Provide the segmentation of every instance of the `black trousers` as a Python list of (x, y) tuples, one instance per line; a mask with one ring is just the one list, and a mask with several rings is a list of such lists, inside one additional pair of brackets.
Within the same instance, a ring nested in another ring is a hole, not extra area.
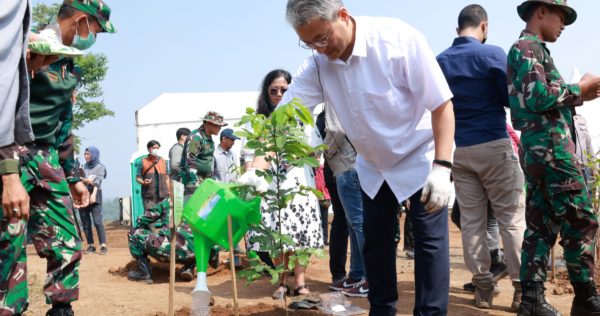
[(334, 213), (329, 236), (329, 253), (330, 257), (329, 266), (332, 277), (332, 281), (340, 280), (346, 276), (346, 267), (348, 244), (348, 239), (349, 235), (344, 210), (339, 197), (334, 176), (327, 163), (324, 164), (324, 176), (325, 182), (330, 194), (333, 212)]
[[(369, 285), (370, 316), (395, 315), (398, 296), (396, 270), (396, 244), (394, 239), (397, 227), (396, 222), (396, 209), (399, 203), (388, 185), (385, 181), (376, 196), (372, 200), (363, 192), (364, 221), (363, 226), (365, 237), (364, 256)], [(420, 201), (421, 189), (410, 197), (411, 207), (411, 219), (413, 224), (415, 244), (415, 296), (414, 315), (447, 315), (450, 267), (449, 262), (448, 213), (447, 207), (431, 215), (425, 211), (424, 206)]]

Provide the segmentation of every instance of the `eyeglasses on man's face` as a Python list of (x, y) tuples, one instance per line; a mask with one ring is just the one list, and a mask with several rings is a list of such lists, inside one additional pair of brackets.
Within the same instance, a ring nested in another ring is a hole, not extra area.
[(273, 96), (277, 96), (280, 92), (282, 96), (287, 90), (287, 88), (283, 88), (271, 87), (273, 88), (269, 88), (269, 95)]
[(315, 49), (324, 48), (328, 46), (329, 45), (328, 41), (333, 29), (333, 25), (332, 24), (324, 39), (311, 43), (303, 42), (303, 41), (299, 39), (299, 41), (298, 45), (303, 48), (308, 49)]

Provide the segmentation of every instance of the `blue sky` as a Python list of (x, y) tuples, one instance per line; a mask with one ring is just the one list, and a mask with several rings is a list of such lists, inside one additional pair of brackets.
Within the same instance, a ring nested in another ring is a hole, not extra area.
[[(95, 145), (101, 150), (101, 160), (108, 170), (108, 178), (103, 185), (106, 198), (130, 195), (129, 158), (136, 148), (135, 111), (164, 92), (217, 92), (258, 90), (263, 75), (275, 68), (283, 68), (295, 72), (309, 52), (297, 46), (297, 36), (284, 19), (286, 0), (209, 1), (105, 0), (112, 10), (111, 19), (119, 32), (111, 35), (101, 34), (90, 52), (107, 54), (110, 69), (104, 83), (105, 104), (117, 114), (114, 118), (105, 118), (89, 124), (76, 133), (82, 137), (83, 146)], [(385, 0), (345, 0), (345, 5), (352, 15), (388, 16), (400, 19), (412, 25), (425, 35), (434, 53), (439, 53), (450, 45), (454, 37), (458, 12), (473, 1), (454, 0), (450, 1), (429, 0), (411, 1)], [(565, 30), (558, 42), (548, 45), (563, 77), (569, 80), (572, 67), (578, 67), (582, 74), (586, 72), (600, 74), (600, 46), (596, 40), (600, 15), (600, 1), (572, 0), (568, 3), (578, 11), (578, 21)], [(503, 0), (484, 0), (477, 2), (487, 9), (490, 27), (488, 43), (502, 47), (506, 52), (525, 26), (516, 14), (516, 7), (521, 1)], [(50, 0), (31, 0), (32, 4), (59, 2)], [(215, 103), (215, 111), (221, 106)]]

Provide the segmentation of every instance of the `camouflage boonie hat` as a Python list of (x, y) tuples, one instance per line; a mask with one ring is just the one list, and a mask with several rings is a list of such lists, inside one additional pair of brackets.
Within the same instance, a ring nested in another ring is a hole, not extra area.
[(223, 116), (218, 113), (214, 111), (210, 111), (208, 112), (207, 112), (203, 119), (204, 122), (208, 122), (222, 127), (228, 125), (227, 123), (224, 123), (223, 118)]
[(64, 0), (63, 5), (69, 6), (95, 17), (98, 21), (101, 26), (103, 32), (111, 33), (115, 33), (117, 31), (113, 25), (109, 20), (111, 9), (101, 0)]
[(525, 15), (529, 6), (535, 3), (541, 3), (552, 6), (558, 7), (565, 12), (565, 25), (569, 25), (575, 22), (577, 15), (576, 11), (572, 8), (567, 5), (567, 0), (527, 0), (517, 7), (517, 11), (521, 19), (527, 23)]

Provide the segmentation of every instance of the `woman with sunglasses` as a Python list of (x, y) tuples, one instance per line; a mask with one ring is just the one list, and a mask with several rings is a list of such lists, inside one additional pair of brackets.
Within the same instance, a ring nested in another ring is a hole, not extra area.
[[(283, 210), (282, 217), (286, 221), (282, 223), (282, 233), (292, 236), (297, 248), (288, 247), (286, 257), (293, 253), (296, 249), (315, 248), (323, 248), (323, 242), (320, 215), (318, 205), (318, 199), (312, 193), (307, 196), (296, 195), (287, 208)], [(268, 117), (276, 108), (291, 81), (291, 75), (285, 70), (277, 69), (268, 73), (263, 80), (257, 106), (257, 113), (262, 114)], [(287, 170), (286, 180), (282, 185), (284, 189), (298, 184), (315, 187), (312, 168), (307, 166), (303, 168), (291, 168)], [(305, 283), (305, 267), (297, 264), (294, 269), (294, 295), (300, 295), (310, 293)], [(246, 148), (245, 159), (248, 167), (265, 169), (270, 167), (265, 160), (259, 157), (255, 158)], [(279, 222), (275, 213), (268, 213), (263, 209), (263, 225), (275, 231), (279, 231)], [(250, 244), (248, 249), (261, 252), (261, 244), (253, 241), (253, 237), (261, 235), (257, 232), (251, 230), (246, 237)], [(282, 299), (289, 291), (284, 279), (273, 294), (273, 299)], [(265, 258), (264, 251), (261, 259), (267, 263), (271, 259)]]

